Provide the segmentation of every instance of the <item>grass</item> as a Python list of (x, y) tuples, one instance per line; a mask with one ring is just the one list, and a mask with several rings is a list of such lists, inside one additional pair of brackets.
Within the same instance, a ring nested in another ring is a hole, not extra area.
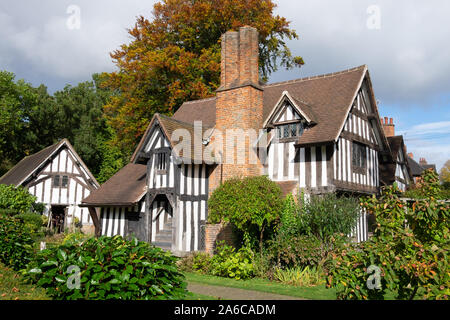
[(45, 290), (42, 288), (33, 286), (33, 285), (25, 283), (20, 275), (11, 269), (7, 267), (0, 263), (0, 300), (50, 300), (50, 298), (45, 294)]
[(237, 280), (207, 275), (203, 275), (195, 273), (185, 272), (184, 274), (186, 277), (187, 281), (208, 285), (212, 285), (235, 288), (278, 294), (315, 300), (335, 300), (336, 297), (334, 289), (326, 289), (324, 285), (312, 287), (301, 287), (288, 285), (259, 278), (256, 278), (248, 280)]

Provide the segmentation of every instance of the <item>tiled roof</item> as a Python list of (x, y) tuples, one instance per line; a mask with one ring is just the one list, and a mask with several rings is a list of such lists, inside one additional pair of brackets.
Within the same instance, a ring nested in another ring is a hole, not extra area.
[(41, 167), (43, 167), (47, 159), (53, 154), (61, 147), (65, 145), (72, 151), (79, 160), (86, 170), (90, 178), (96, 186), (100, 186), (99, 185), (94, 176), (90, 172), (82, 160), (77, 154), (73, 147), (67, 139), (63, 139), (56, 143), (32, 155), (25, 157), (4, 175), (0, 179), (0, 184), (10, 184), (17, 185), (21, 184), (27, 180), (33, 172), (37, 172)]
[(92, 191), (88, 197), (82, 200), (82, 204), (97, 206), (101, 205), (120, 206), (130, 206), (140, 201), (146, 190), (146, 165), (129, 163), (100, 187), (99, 189)]
[(412, 158), (408, 156), (407, 157), (408, 164), (411, 170), (411, 172), (414, 177), (419, 176), (420, 176), (425, 169), (418, 163)]
[[(310, 130), (305, 131), (297, 143), (304, 144), (327, 142), (334, 141), (338, 136), (346, 118), (347, 114), (367, 70), (366, 65), (336, 73), (271, 84), (263, 86), (263, 119), (267, 118), (284, 91), (288, 91), (300, 106), (304, 108), (305, 113), (313, 115), (314, 120), (317, 124), (313, 126)], [(216, 99), (214, 98), (185, 102), (174, 115), (172, 119), (192, 124), (195, 121), (201, 121), (209, 126), (214, 126), (215, 122), (215, 111)]]
[(45, 160), (61, 145), (62, 141), (59, 142), (44, 149), (34, 154), (25, 157), (4, 175), (0, 179), (0, 184), (12, 184), (16, 186), (20, 184)]

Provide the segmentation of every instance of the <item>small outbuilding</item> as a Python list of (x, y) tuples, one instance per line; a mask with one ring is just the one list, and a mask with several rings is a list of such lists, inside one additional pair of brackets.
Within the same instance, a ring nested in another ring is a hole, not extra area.
[(89, 196), (92, 191), (98, 189), (100, 185), (67, 139), (63, 139), (57, 143), (29, 156), (25, 157), (4, 175), (0, 179), (0, 184), (19, 186), (27, 188), (30, 193), (37, 197), (37, 201), (45, 204), (45, 209), (44, 214), (49, 217), (49, 224), (58, 231), (62, 231), (66, 228), (71, 226), (77, 222), (82, 225), (83, 230), (93, 229), (93, 222), (88, 210), (79, 206), (83, 198)]

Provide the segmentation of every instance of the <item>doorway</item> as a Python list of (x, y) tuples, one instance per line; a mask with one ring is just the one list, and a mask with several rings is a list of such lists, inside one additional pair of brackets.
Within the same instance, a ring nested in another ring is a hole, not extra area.
[(55, 231), (55, 233), (64, 233), (65, 221), (67, 207), (66, 206), (52, 205), (51, 208), (51, 229)]

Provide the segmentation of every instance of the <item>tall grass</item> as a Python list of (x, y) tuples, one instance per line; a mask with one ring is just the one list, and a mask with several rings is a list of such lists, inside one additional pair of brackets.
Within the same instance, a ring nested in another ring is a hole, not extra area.
[(280, 268), (276, 268), (274, 274), (274, 278), (279, 282), (291, 285), (298, 286), (306, 286), (308, 287), (320, 285), (325, 283), (325, 276), (323, 270), (319, 267), (311, 267), (307, 266), (303, 268), (299, 267), (290, 268), (284, 269)]

